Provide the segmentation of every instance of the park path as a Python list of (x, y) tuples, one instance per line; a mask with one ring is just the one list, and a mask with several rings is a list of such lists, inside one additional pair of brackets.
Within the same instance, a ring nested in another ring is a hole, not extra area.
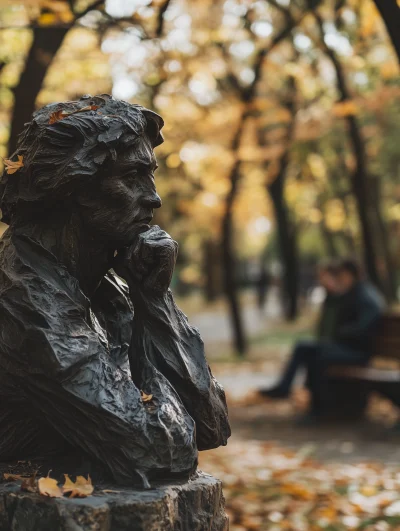
[[(205, 343), (220, 343), (225, 342), (230, 343), (232, 335), (230, 321), (227, 309), (221, 308), (196, 312), (186, 311), (191, 324), (199, 328), (200, 332)], [(277, 290), (273, 287), (270, 291), (264, 311), (261, 313), (253, 300), (246, 301), (242, 308), (242, 313), (245, 330), (249, 337), (254, 336), (263, 331), (268, 327), (270, 318), (277, 318), (280, 314), (280, 307)]]
[(296, 391), (293, 400), (273, 401), (258, 399), (256, 392), (259, 387), (270, 385), (276, 381), (279, 374), (276, 370), (269, 372), (269, 364), (258, 364), (254, 368), (250, 366), (239, 368), (219, 369), (218, 365), (212, 369), (226, 391), (234, 440), (250, 440), (274, 442), (286, 448), (297, 451), (305, 451), (320, 461), (350, 463), (368, 461), (377, 461), (387, 464), (400, 465), (400, 432), (394, 432), (391, 426), (398, 415), (397, 409), (387, 401), (377, 396), (372, 397), (365, 417), (350, 423), (330, 423), (313, 426), (300, 426), (297, 419), (304, 413), (304, 394), (301, 390)]

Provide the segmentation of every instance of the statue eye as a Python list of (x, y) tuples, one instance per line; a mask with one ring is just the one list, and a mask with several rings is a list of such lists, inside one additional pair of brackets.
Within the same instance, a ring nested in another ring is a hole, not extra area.
[(129, 170), (129, 172), (127, 172), (126, 177), (127, 180), (133, 180), (137, 177), (138, 173), (138, 170), (136, 169), (132, 170)]

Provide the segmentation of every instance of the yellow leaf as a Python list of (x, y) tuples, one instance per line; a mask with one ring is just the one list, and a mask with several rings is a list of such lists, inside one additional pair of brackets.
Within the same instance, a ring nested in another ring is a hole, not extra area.
[(75, 484), (69, 477), (68, 474), (65, 474), (65, 482), (62, 488), (64, 494), (70, 493), (70, 498), (78, 497), (83, 498), (89, 496), (93, 493), (94, 488), (89, 475), (87, 479), (82, 476), (77, 476)]
[(152, 400), (153, 399), (153, 395), (149, 394), (149, 395), (145, 393), (142, 390), (140, 391), (141, 395), (142, 402), (148, 402)]
[(373, 496), (377, 494), (377, 490), (376, 486), (370, 485), (364, 485), (360, 490), (361, 494), (368, 497), (371, 496)]
[(334, 115), (335, 115), (339, 117), (344, 117), (352, 115), (357, 115), (359, 110), (357, 104), (352, 100), (346, 100), (348, 101), (339, 102), (334, 105), (333, 110)]
[(18, 156), (18, 161), (13, 161), (10, 159), (3, 159), (4, 161), (5, 167), (7, 174), (13, 174), (17, 171), (22, 167), (24, 166), (23, 161), (23, 156), (19, 155)]
[(38, 19), (39, 24), (43, 26), (52, 25), (55, 21), (56, 23), (57, 18), (54, 13), (42, 13)]
[(51, 478), (48, 475), (47, 477), (38, 479), (38, 485), (39, 493), (42, 495), (54, 498), (59, 498), (63, 496), (61, 489), (59, 488), (56, 480)]
[(300, 499), (310, 501), (316, 498), (316, 494), (304, 485), (295, 483), (287, 483), (282, 485), (282, 492), (293, 496)]
[(68, 474), (64, 474), (65, 480), (65, 482), (63, 486), (62, 487), (63, 492), (71, 492), (75, 487), (75, 483), (70, 479)]
[(66, 9), (66, 7), (68, 11), (68, 4), (60, 0), (42, 0), (41, 3), (42, 8), (45, 8), (55, 13), (63, 13)]

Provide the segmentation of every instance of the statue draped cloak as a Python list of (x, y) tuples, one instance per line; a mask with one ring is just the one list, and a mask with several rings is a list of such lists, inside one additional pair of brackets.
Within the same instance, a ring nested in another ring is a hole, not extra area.
[[(112, 273), (106, 274), (91, 301), (80, 290), (79, 283), (51, 253), (31, 238), (8, 230), (0, 242), (0, 461), (71, 452), (84, 455), (101, 463), (117, 483), (132, 484), (141, 480), (147, 486), (149, 479), (178, 476), (187, 477), (195, 470), (197, 463), (197, 449), (206, 449), (225, 444), (230, 434), (224, 392), (213, 377), (205, 360), (202, 341), (197, 330), (189, 325), (186, 318), (175, 305), (170, 292), (164, 295), (162, 304), (150, 302), (150, 312), (136, 319), (126, 285)], [(147, 401), (142, 400), (140, 390), (153, 397)]]

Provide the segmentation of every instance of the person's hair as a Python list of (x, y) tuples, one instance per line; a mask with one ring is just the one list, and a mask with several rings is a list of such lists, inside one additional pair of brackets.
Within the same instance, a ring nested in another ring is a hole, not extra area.
[(333, 276), (337, 275), (339, 271), (339, 269), (337, 261), (324, 261), (318, 264), (318, 271), (321, 273), (325, 272)]
[(164, 124), (163, 119), (155, 113), (140, 106), (117, 100), (106, 94), (93, 97), (87, 95), (78, 100), (47, 105), (34, 113), (31, 122), (27, 123), (19, 138), (16, 151), (10, 158), (17, 163), (17, 156), (22, 158), (23, 165), (15, 172), (11, 174), (5, 169), (0, 181), (0, 206), (2, 213), (2, 221), (10, 225), (18, 212), (20, 206), (24, 206), (24, 211), (30, 210), (27, 205), (50, 206), (58, 201), (64, 201), (89, 181), (97, 178), (103, 173), (106, 166), (116, 160), (118, 153), (136, 144), (140, 152), (140, 139), (145, 136), (154, 148), (163, 142), (161, 130)]
[(353, 276), (355, 280), (359, 280), (361, 277), (362, 272), (360, 264), (355, 259), (349, 258), (344, 258), (339, 264), (339, 271), (344, 271), (349, 273)]

